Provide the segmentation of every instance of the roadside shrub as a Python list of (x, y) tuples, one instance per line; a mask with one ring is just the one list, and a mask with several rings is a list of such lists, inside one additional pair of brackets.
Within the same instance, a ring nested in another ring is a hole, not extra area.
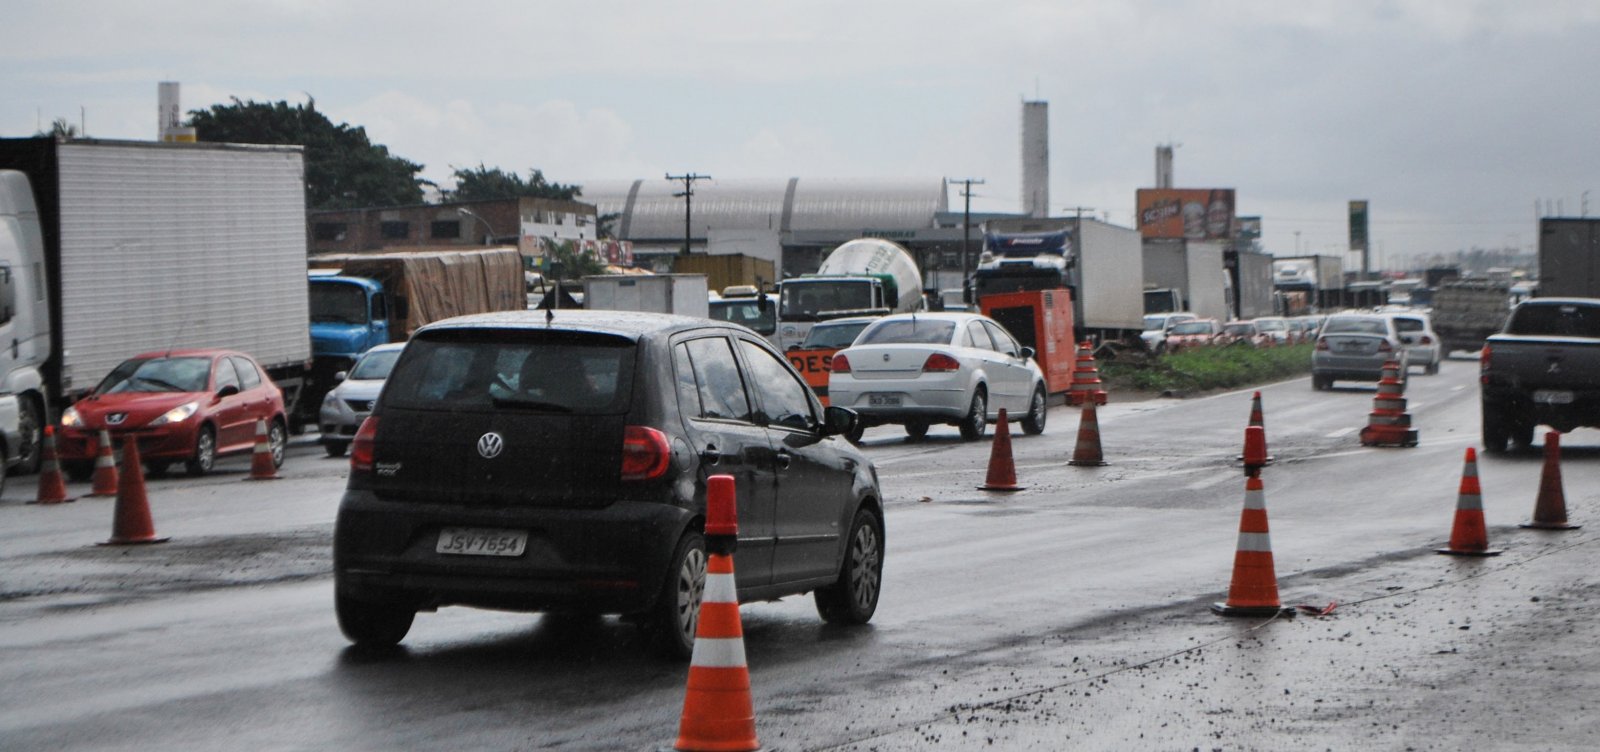
[(1187, 393), (1252, 385), (1309, 373), (1311, 365), (1312, 344), (1304, 343), (1298, 345), (1261, 348), (1242, 346), (1226, 346), (1193, 348), (1140, 361), (1128, 360), (1107, 361), (1100, 368), (1101, 376), (1111, 389)]

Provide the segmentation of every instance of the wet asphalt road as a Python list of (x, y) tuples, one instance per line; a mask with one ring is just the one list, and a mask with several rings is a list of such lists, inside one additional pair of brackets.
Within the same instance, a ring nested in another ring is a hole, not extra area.
[[(760, 738), (773, 749), (1590, 749), (1596, 733), (1598, 552), (1591, 528), (1557, 534), (1515, 528), (1531, 513), (1541, 462), (1535, 453), (1480, 461), (1491, 543), (1508, 550), (1496, 559), (1462, 560), (1431, 553), (1449, 537), (1464, 449), (1477, 443), (1476, 362), (1454, 359), (1439, 376), (1413, 376), (1407, 395), (1422, 445), (1411, 449), (1363, 449), (1355, 438), (1373, 401), (1370, 385), (1314, 393), (1305, 378), (1263, 388), (1267, 437), (1276, 462), (1264, 475), (1279, 587), (1285, 604), (1340, 604), (1330, 615), (1272, 621), (1219, 619), (1206, 606), (1227, 593), (1244, 489), (1236, 456), (1249, 409), (1249, 391), (1185, 400), (1114, 401), (1098, 413), (1107, 467), (1070, 468), (1078, 411), (1056, 407), (1043, 437), (1013, 437), (1022, 492), (1003, 496), (980, 491), (989, 445), (960, 443), (953, 428), (935, 428), (926, 442), (908, 445), (893, 426), (866, 433), (887, 497), (888, 552), (883, 600), (869, 628), (823, 627), (808, 597), (742, 608)], [(249, 459), (229, 461), (217, 477), (152, 481), (151, 509), (168, 545), (115, 549), (92, 546), (109, 534), (111, 502), (87, 499), (56, 507), (25, 506), (33, 478), (9, 484), (0, 507), (0, 749), (649, 749), (673, 740), (686, 669), (650, 658), (632, 629), (614, 620), (561, 619), (457, 609), (422, 615), (399, 653), (372, 657), (348, 649), (332, 618), (328, 542), (345, 464), (304, 445), (293, 450), (281, 481), (242, 484)], [(1568, 516), (1581, 523), (1600, 507), (1600, 432), (1582, 430), (1564, 439)]]

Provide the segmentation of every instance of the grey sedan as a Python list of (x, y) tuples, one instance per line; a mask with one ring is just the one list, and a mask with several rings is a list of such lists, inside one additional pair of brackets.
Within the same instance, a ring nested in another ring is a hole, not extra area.
[(1312, 383), (1315, 390), (1329, 389), (1335, 380), (1377, 381), (1381, 378), (1384, 364), (1390, 361), (1399, 362), (1402, 380), (1407, 371), (1408, 357), (1393, 319), (1386, 315), (1338, 314), (1328, 318), (1319, 334), (1312, 357)]

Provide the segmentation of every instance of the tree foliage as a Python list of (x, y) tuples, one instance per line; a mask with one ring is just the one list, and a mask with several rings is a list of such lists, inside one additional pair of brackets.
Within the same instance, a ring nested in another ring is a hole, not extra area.
[(291, 105), (286, 101), (271, 103), (239, 100), (236, 96), (229, 105), (215, 105), (209, 110), (196, 110), (189, 113), (199, 141), (289, 145), (304, 146), (308, 206), (313, 209), (334, 209), (421, 204), (423, 181), (417, 177), (423, 166), (391, 154), (385, 145), (371, 143), (363, 127), (334, 123), (315, 109), (314, 99), (304, 104)]
[(474, 201), (524, 197), (571, 200), (581, 195), (581, 187), (574, 184), (565, 185), (548, 181), (540, 169), (530, 169), (527, 181), (517, 174), (505, 172), (499, 168), (488, 168), (480, 163), (475, 169), (455, 168), (453, 174), (456, 181), (456, 189), (447, 193), (447, 199), (453, 201)]
[(50, 129), (36, 132), (34, 137), (50, 137), (62, 142), (74, 140), (81, 136), (76, 125), (74, 125), (64, 117), (58, 117), (53, 120)]
[(551, 276), (556, 279), (569, 280), (580, 280), (585, 276), (606, 274), (606, 263), (593, 254), (585, 252), (571, 240), (558, 242), (550, 251)]

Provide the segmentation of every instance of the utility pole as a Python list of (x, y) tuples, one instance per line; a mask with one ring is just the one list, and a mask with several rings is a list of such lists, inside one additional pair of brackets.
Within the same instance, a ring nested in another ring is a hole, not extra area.
[(963, 220), (963, 247), (961, 256), (962, 262), (962, 286), (965, 297), (968, 284), (970, 259), (970, 209), (972, 193), (971, 189), (973, 185), (981, 185), (985, 183), (984, 179), (971, 178), (951, 179), (947, 178), (947, 182), (963, 184), (961, 195), (965, 200)]
[(1081, 221), (1085, 212), (1094, 212), (1094, 207), (1074, 206), (1076, 207), (1064, 207), (1063, 211), (1070, 211), (1075, 212), (1076, 220), (1081, 223)]
[(712, 176), (693, 173), (688, 173), (675, 176), (668, 173), (665, 177), (669, 180), (683, 181), (684, 191), (677, 193), (673, 193), (674, 197), (685, 197), (685, 212), (684, 245), (682, 254), (686, 255), (690, 253), (691, 243), (691, 228), (693, 183), (698, 180), (709, 180)]

